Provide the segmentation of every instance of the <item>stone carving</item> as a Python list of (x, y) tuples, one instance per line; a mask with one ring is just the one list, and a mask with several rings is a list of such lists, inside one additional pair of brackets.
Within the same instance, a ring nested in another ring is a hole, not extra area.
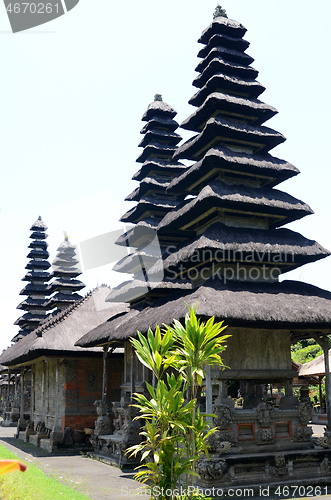
[(95, 434), (98, 435), (108, 435), (112, 433), (111, 424), (111, 423), (107, 406), (102, 400), (98, 400), (94, 402), (98, 416), (98, 417), (95, 423)]
[(234, 410), (227, 405), (221, 404), (219, 405), (215, 405), (213, 409), (213, 413), (217, 416), (215, 418), (214, 416), (214, 421), (215, 425), (221, 429), (225, 429), (226, 428), (231, 424), (234, 418), (235, 414), (234, 415)]
[(325, 448), (329, 448), (330, 446), (329, 442), (329, 438), (326, 436), (322, 436), (317, 439), (317, 444), (322, 447)]
[(130, 404), (126, 402), (123, 406), (124, 410), (124, 416), (125, 420), (123, 426), (123, 440), (121, 446), (122, 451), (124, 451), (131, 446), (138, 444), (141, 440), (140, 433), (141, 427), (141, 423), (140, 419), (135, 419), (139, 414), (139, 409), (135, 408)]
[(216, 459), (206, 460), (206, 459), (198, 462), (197, 471), (201, 479), (207, 481), (219, 479), (224, 479), (227, 475), (229, 467), (226, 461), (222, 459)]
[(275, 476), (287, 476), (288, 474), (288, 466), (286, 463), (285, 456), (283, 455), (276, 455), (274, 459), (275, 459), (275, 466), (270, 467), (270, 473)]
[(331, 471), (331, 462), (326, 456), (321, 463), (321, 469), (326, 472), (330, 473)]
[(299, 403), (299, 419), (301, 424), (303, 425), (307, 425), (310, 421), (311, 420), (313, 411), (312, 406), (310, 402)]
[(311, 427), (298, 427), (295, 432), (293, 439), (294, 442), (308, 442), (313, 433), (313, 431)]
[(215, 432), (209, 436), (208, 441), (208, 449), (210, 453), (216, 453), (218, 449), (219, 443), (219, 435), (220, 435), (219, 431), (217, 431)]
[(238, 441), (235, 432), (231, 431), (223, 431), (218, 435), (220, 436), (219, 438), (221, 442), (226, 441), (230, 442), (232, 446), (238, 446)]
[(256, 441), (258, 445), (272, 444), (275, 443), (274, 433), (273, 433), (272, 429), (268, 428), (270, 429), (259, 429), (257, 432)]
[(275, 411), (274, 407), (266, 403), (261, 403), (257, 406), (256, 411), (257, 415), (257, 419), (260, 425), (265, 426), (270, 426), (273, 420), (274, 415)]
[(220, 454), (225, 454), (229, 452), (231, 448), (231, 443), (227, 441), (224, 441), (220, 443)]

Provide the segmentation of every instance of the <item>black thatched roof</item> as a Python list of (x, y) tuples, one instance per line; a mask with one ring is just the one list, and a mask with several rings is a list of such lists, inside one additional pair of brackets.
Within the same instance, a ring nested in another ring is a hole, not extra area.
[(157, 260), (161, 257), (161, 251), (158, 245), (154, 250), (149, 245), (147, 249), (137, 250), (135, 252), (128, 255), (117, 261), (113, 268), (114, 271), (131, 274), (134, 274), (141, 271), (143, 267), (147, 270), (154, 265)]
[(228, 62), (223, 59), (219, 58), (215, 58), (211, 60), (202, 73), (197, 76), (192, 82), (195, 87), (201, 88), (206, 85), (209, 79), (218, 73), (222, 73), (229, 76), (233, 77), (237, 77), (244, 80), (255, 80), (258, 75), (258, 71), (251, 67), (241, 65), (236, 63), (232, 63)]
[(153, 215), (160, 218), (164, 216), (168, 211), (173, 209), (178, 205), (178, 201), (173, 200), (169, 198), (161, 198), (154, 196), (149, 196), (140, 200), (138, 204), (123, 215), (120, 219), (121, 221), (126, 222), (137, 223), (142, 219)]
[[(247, 65), (251, 64), (255, 59), (243, 52), (238, 51), (220, 46), (217, 46), (209, 48), (208, 52), (203, 56), (201, 56), (201, 52), (205, 54), (206, 50), (199, 51), (198, 57), (204, 57), (203, 60), (199, 62), (199, 63), (195, 69), (198, 72), (202, 72), (206, 67), (212, 59), (220, 57), (229, 62), (233, 62), (242, 65)], [(204, 48), (207, 49), (207, 47)]]
[(143, 220), (139, 221), (136, 225), (124, 233), (117, 239), (115, 243), (122, 246), (129, 247), (140, 247), (144, 246), (154, 240), (156, 236), (156, 229), (159, 223), (160, 219), (152, 217), (148, 217)]
[(239, 149), (246, 150), (250, 149), (252, 154), (268, 152), (272, 148), (286, 140), (284, 136), (278, 132), (268, 127), (262, 126), (253, 126), (246, 124), (242, 124), (227, 120), (218, 116), (208, 119), (201, 133), (186, 141), (185, 143), (178, 147), (173, 157), (175, 159), (185, 158), (197, 161), (201, 159), (208, 149), (217, 146), (231, 146)]
[(39, 216), (37, 220), (33, 223), (30, 229), (30, 231), (37, 231), (39, 234), (39, 231), (43, 232), (47, 230), (48, 228), (47, 224), (42, 220), (41, 216)]
[(143, 163), (149, 159), (152, 158), (165, 159), (169, 158), (170, 161), (172, 157), (177, 148), (176, 146), (164, 144), (159, 142), (155, 140), (145, 146), (143, 151), (136, 160), (136, 162)]
[(223, 17), (216, 17), (210, 25), (202, 32), (201, 36), (198, 41), (200, 43), (207, 44), (209, 40), (213, 35), (218, 34), (225, 35), (230, 37), (234, 37), (239, 39), (243, 37), (247, 30), (242, 24), (234, 20)]
[(147, 131), (156, 129), (164, 129), (169, 131), (173, 131), (177, 129), (179, 125), (178, 125), (177, 121), (174, 120), (166, 117), (161, 116), (157, 116), (155, 115), (144, 125), (140, 132), (141, 134), (145, 134)]
[(47, 282), (50, 278), (51, 277), (50, 273), (42, 271), (31, 271), (27, 273), (26, 274), (22, 280), (23, 281), (34, 281)]
[(143, 114), (142, 121), (148, 121), (152, 120), (155, 116), (161, 116), (169, 118), (173, 118), (175, 117), (177, 113), (174, 108), (173, 108), (168, 104), (166, 102), (157, 100), (149, 104), (147, 109), (145, 113)]
[(220, 34), (215, 34), (209, 39), (208, 44), (201, 49), (198, 54), (198, 57), (203, 58), (208, 54), (211, 48), (216, 47), (223, 47), (236, 50), (236, 51), (243, 52), (249, 47), (250, 43), (245, 39), (232, 37)]
[(142, 310), (139, 314), (130, 317), (131, 310), (121, 324), (107, 330), (108, 335), (98, 336), (97, 332), (79, 341), (79, 345), (96, 345), (105, 341), (122, 341), (136, 335), (137, 331), (144, 333), (150, 328), (154, 330), (156, 325), (171, 324), (174, 319), (183, 320), (188, 311), (186, 304), (196, 308), (196, 314), (204, 319), (214, 316), (219, 321), (224, 320), (224, 324), (235, 327), (260, 328), (283, 330), (288, 330), (309, 336), (312, 331), (320, 330), (331, 335), (331, 293), (301, 282), (287, 281), (276, 283), (228, 282), (224, 284), (218, 280), (209, 280), (204, 285), (185, 293), (171, 295)]
[[(107, 344), (111, 335), (111, 332), (113, 332), (124, 322), (132, 320), (136, 316), (138, 315), (141, 309), (139, 308), (130, 309), (127, 313), (117, 315), (117, 317), (111, 318), (106, 321), (85, 334), (81, 338), (76, 341), (75, 345), (81, 347), (86, 348), (90, 348), (98, 345)], [(122, 342), (120, 340), (119, 344)]]
[(114, 304), (105, 303), (105, 299), (109, 292), (109, 287), (103, 286), (89, 293), (86, 297), (70, 306), (63, 311), (48, 319), (41, 325), (24, 338), (14, 345), (8, 348), (0, 357), (0, 363), (7, 365), (14, 365), (20, 363), (34, 360), (43, 355), (65, 356), (66, 355), (87, 355), (89, 353), (78, 347), (74, 343), (83, 335), (103, 322), (111, 316), (112, 317), (117, 314), (128, 310), (128, 306), (122, 303)]
[(214, 181), (202, 189), (197, 197), (184, 202), (176, 209), (170, 212), (163, 218), (158, 227), (159, 231), (173, 231), (183, 227), (193, 229), (197, 222), (202, 226), (206, 217), (211, 218), (213, 213), (215, 217), (221, 209), (229, 214), (231, 210), (236, 212), (235, 216), (249, 219), (249, 214), (255, 214), (255, 216), (262, 214), (266, 217), (270, 217), (269, 224), (269, 228), (273, 228), (301, 218), (314, 212), (309, 206), (301, 201), (281, 191), (275, 189), (259, 188), (253, 188), (241, 185), (230, 185), (220, 181)]
[(212, 92), (221, 91), (225, 93), (243, 94), (249, 98), (256, 98), (265, 91), (265, 87), (255, 80), (246, 79), (235, 76), (226, 75), (221, 73), (217, 73), (210, 77), (210, 78), (188, 102), (194, 106), (198, 107), (202, 105), (205, 100)]
[(31, 239), (41, 240), (45, 240), (48, 236), (46, 233), (42, 232), (34, 231), (30, 236)]
[(44, 259), (48, 259), (49, 256), (49, 252), (48, 251), (43, 249), (41, 250), (36, 249), (32, 249), (27, 256), (27, 258), (33, 259), (37, 258)]
[(138, 145), (140, 147), (145, 147), (152, 142), (161, 142), (162, 144), (166, 144), (170, 146), (176, 146), (182, 139), (180, 135), (175, 132), (173, 132), (166, 130), (156, 129), (147, 130), (147, 131), (142, 139)]
[(158, 176), (154, 176), (152, 177), (145, 177), (140, 183), (139, 187), (137, 188), (130, 194), (124, 199), (127, 201), (138, 201), (145, 196), (149, 194), (154, 194), (159, 193), (163, 197), (171, 179)]
[(140, 181), (147, 177), (155, 175), (165, 176), (166, 179), (173, 177), (179, 173), (184, 171), (187, 167), (182, 164), (178, 162), (174, 162), (163, 159), (151, 158), (146, 161), (138, 171), (133, 175), (132, 180)]
[(198, 194), (201, 189), (210, 181), (221, 176), (231, 178), (240, 182), (261, 182), (261, 187), (272, 187), (283, 181), (292, 177), (298, 174), (299, 170), (290, 163), (284, 160), (274, 157), (268, 153), (261, 155), (250, 155), (234, 152), (225, 147), (211, 148), (200, 161), (187, 168), (182, 174), (175, 177), (169, 185), (167, 191), (172, 194), (177, 195), (182, 194), (183, 199), (188, 194)]
[(182, 122), (181, 127), (185, 129), (200, 132), (204, 127), (206, 122), (210, 117), (215, 115), (227, 117), (230, 114), (236, 114), (237, 117), (244, 115), (247, 122), (254, 122), (254, 125), (260, 125), (278, 113), (276, 109), (256, 99), (248, 99), (218, 92), (213, 92), (208, 96), (204, 102), (192, 115)]
[(200, 236), (182, 245), (174, 252), (169, 255), (163, 260), (158, 260), (150, 270), (150, 273), (164, 271), (167, 275), (167, 270), (173, 276), (173, 272), (179, 272), (182, 276), (186, 269), (193, 267), (199, 268), (207, 266), (209, 262), (228, 263), (242, 262), (249, 266), (261, 265), (265, 263), (273, 265), (286, 272), (304, 264), (316, 261), (331, 255), (331, 252), (324, 248), (315, 241), (307, 239), (300, 234), (289, 229), (264, 230), (239, 227), (230, 227), (219, 222), (212, 225)]
[(131, 303), (143, 297), (146, 300), (156, 300), (156, 299), (172, 293), (177, 290), (187, 290), (192, 288), (191, 284), (186, 280), (169, 280), (165, 279), (162, 281), (146, 281), (143, 279), (132, 279), (134, 280), (126, 281), (112, 289), (106, 300), (109, 302), (126, 302)]

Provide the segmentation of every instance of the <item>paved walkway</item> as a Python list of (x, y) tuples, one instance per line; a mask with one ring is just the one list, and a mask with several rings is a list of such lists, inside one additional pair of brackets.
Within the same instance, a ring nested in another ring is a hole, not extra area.
[[(52, 455), (46, 451), (24, 442), (13, 437), (17, 429), (12, 427), (0, 427), (0, 443), (6, 447), (11, 451), (17, 454), (19, 458), (38, 467), (47, 475), (57, 479), (64, 484), (77, 490), (85, 495), (92, 500), (130, 500), (135, 498), (141, 500), (147, 500), (148, 496), (139, 494), (137, 497), (134, 490), (138, 488), (139, 493), (139, 483), (133, 480), (134, 472), (123, 472), (119, 469), (85, 457), (81, 455), (60, 456)], [(323, 435), (324, 425), (313, 425), (314, 436), (319, 436)], [(308, 497), (315, 498), (331, 499), (331, 495), (320, 497)], [(280, 500), (279, 496), (268, 496), (267, 499), (276, 498)], [(253, 498), (262, 498), (262, 496)]]
[(70, 455), (62, 456), (49, 454), (47, 451), (37, 448), (33, 445), (14, 438), (16, 428), (10, 427), (0, 427), (0, 444), (6, 447), (26, 463), (32, 464), (38, 467), (46, 474), (58, 480), (67, 486), (72, 487), (92, 500), (126, 500), (137, 498), (143, 500), (147, 500), (147, 495), (141, 495), (134, 497), (134, 490), (140, 486), (133, 478), (134, 472), (122, 472), (119, 468), (113, 467), (80, 455)]

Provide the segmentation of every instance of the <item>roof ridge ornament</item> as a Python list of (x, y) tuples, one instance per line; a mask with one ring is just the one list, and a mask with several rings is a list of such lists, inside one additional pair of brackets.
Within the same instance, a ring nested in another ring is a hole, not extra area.
[(163, 101), (162, 96), (161, 94), (155, 94), (154, 97), (154, 101)]
[(218, 17), (223, 17), (228, 18), (226, 11), (220, 4), (217, 4), (215, 11), (213, 15), (213, 19), (216, 19)]

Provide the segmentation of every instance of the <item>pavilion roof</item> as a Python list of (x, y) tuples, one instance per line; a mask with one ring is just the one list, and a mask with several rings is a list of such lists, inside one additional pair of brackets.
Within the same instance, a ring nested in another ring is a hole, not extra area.
[[(300, 377), (301, 376), (323, 376), (325, 375), (325, 371), (324, 354), (323, 354), (308, 362), (301, 365), (298, 371)], [(331, 367), (331, 350), (329, 350), (329, 361)]]
[(146, 333), (149, 328), (155, 331), (156, 325), (171, 324), (174, 318), (182, 322), (188, 312), (187, 305), (196, 308), (196, 315), (204, 319), (214, 316), (217, 321), (224, 321), (224, 325), (236, 327), (274, 329), (279, 330), (291, 330), (293, 339), (297, 335), (311, 337), (311, 331), (325, 331), (327, 335), (331, 333), (331, 292), (326, 291), (305, 283), (292, 281), (284, 281), (280, 283), (261, 283), (244, 281), (240, 282), (230, 281), (224, 283), (219, 280), (208, 280), (204, 285), (186, 292), (175, 293), (155, 302), (137, 313), (133, 310), (123, 317), (121, 322), (113, 326), (110, 322), (106, 331), (95, 330), (79, 340), (77, 345), (86, 346), (100, 345), (101, 343), (123, 341), (136, 336), (137, 332)]
[(298, 174), (299, 170), (289, 162), (277, 158), (267, 153), (263, 155), (248, 155), (244, 153), (234, 152), (224, 146), (210, 149), (200, 161), (187, 168), (183, 173), (174, 178), (167, 188), (168, 192), (177, 195), (182, 194), (183, 198), (188, 194), (197, 194), (206, 183), (222, 175), (240, 181), (244, 180), (261, 182), (262, 186), (272, 187), (285, 180)]
[(79, 347), (75, 346), (75, 342), (83, 335), (109, 318), (128, 310), (128, 306), (122, 303), (112, 304), (105, 302), (105, 299), (109, 293), (109, 288), (104, 286), (95, 289), (82, 299), (69, 306), (68, 308), (49, 318), (43, 323), (24, 338), (3, 352), (0, 357), (0, 363), (6, 365), (13, 365), (34, 360), (41, 356), (85, 355), (89, 353)]
[(277, 113), (277, 110), (273, 107), (264, 103), (257, 99), (248, 99), (244, 97), (239, 97), (219, 92), (213, 92), (207, 97), (202, 105), (189, 117), (181, 123), (182, 128), (198, 132), (202, 130), (212, 114), (225, 117), (233, 115), (240, 121), (240, 116), (247, 116), (247, 120), (255, 124), (253, 125), (259, 125), (271, 118)]
[(205, 218), (211, 219), (213, 213), (216, 215), (222, 210), (247, 219), (254, 214), (254, 217), (261, 215), (270, 219), (269, 222), (269, 228), (283, 225), (287, 223), (301, 218), (313, 212), (310, 206), (280, 190), (265, 188), (256, 188), (239, 185), (230, 185), (224, 182), (218, 180), (210, 183), (201, 190), (197, 197), (185, 201), (176, 209), (167, 213), (158, 226), (158, 230), (167, 231), (167, 232), (176, 230), (180, 228), (190, 229), (203, 226)]
[(271, 264), (276, 266), (285, 272), (307, 263), (316, 261), (330, 255), (331, 252), (324, 248), (318, 242), (306, 238), (299, 233), (286, 228), (267, 230), (239, 227), (230, 227), (218, 221), (207, 228), (203, 234), (179, 246), (176, 251), (167, 256), (164, 260), (158, 259), (153, 266), (149, 269), (150, 273), (164, 271), (169, 271), (172, 275), (175, 271), (183, 274), (185, 270), (194, 267), (200, 268), (204, 266), (208, 266), (208, 262), (221, 263), (229, 263), (240, 262), (250, 266), (255, 265)]

